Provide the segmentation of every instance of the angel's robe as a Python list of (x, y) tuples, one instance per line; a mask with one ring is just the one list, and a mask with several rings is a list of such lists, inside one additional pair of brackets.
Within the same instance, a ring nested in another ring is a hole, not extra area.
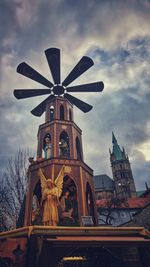
[(58, 215), (58, 198), (59, 200), (58, 193), (58, 188), (56, 187), (54, 187), (51, 189), (47, 187), (43, 190), (42, 197), (44, 205), (43, 212), (43, 218), (42, 220), (44, 225), (55, 226), (57, 225), (59, 220)]

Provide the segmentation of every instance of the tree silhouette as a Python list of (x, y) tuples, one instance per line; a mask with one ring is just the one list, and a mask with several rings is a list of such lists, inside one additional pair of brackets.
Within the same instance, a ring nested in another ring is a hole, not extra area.
[[(113, 198), (106, 199), (104, 203), (103, 202), (103, 206), (100, 210), (100, 215), (104, 216), (103, 217), (102, 219), (101, 217), (101, 221), (105, 224), (110, 225), (112, 224), (112, 220), (114, 219), (113, 214), (114, 209), (117, 209), (125, 207), (126, 208), (128, 207), (128, 203), (127, 203), (126, 199), (122, 198), (122, 199), (115, 197), (111, 197)], [(104, 212), (104, 208), (106, 211), (108, 212)]]
[(28, 177), (27, 173), (28, 169), (29, 162), (28, 164), (29, 151), (18, 151), (18, 153), (9, 159), (6, 166), (1, 174), (0, 200), (0, 231), (4, 231), (16, 228), (16, 226), (19, 215), (23, 202), (24, 199), (27, 186)]

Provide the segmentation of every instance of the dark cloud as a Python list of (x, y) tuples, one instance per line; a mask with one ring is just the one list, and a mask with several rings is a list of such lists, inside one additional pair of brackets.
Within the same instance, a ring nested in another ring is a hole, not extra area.
[(0, 8), (1, 12), (0, 21), (1, 26), (0, 30), (0, 34), (2, 39), (6, 36), (7, 37), (13, 32), (11, 31), (15, 31), (16, 29), (17, 22), (16, 18), (15, 9), (15, 4), (13, 0), (11, 1), (6, 0), (2, 0), (0, 3)]
[[(134, 179), (137, 186), (136, 186), (138, 190), (146, 188), (145, 187), (145, 183), (146, 181), (149, 187), (150, 185), (150, 174), (149, 176), (150, 170), (150, 161), (145, 161), (145, 160), (140, 158), (139, 160), (139, 151), (136, 151), (134, 159), (134, 163), (132, 159), (131, 164), (131, 166), (133, 170)], [(140, 176), (140, 180), (139, 178)]]
[(144, 153), (140, 152), (139, 147), (150, 141), (150, 133), (148, 129), (149, 119), (149, 103), (150, 99), (149, 86), (150, 80), (148, 70), (150, 55), (149, 51), (150, 43), (149, 18), (150, 3), (148, 0), (142, 1), (118, 1), (103, 1), (95, 0), (91, 1), (55, 0), (11, 0), (2, 0), (0, 4), (1, 16), (0, 46), (1, 62), (1, 88), (0, 123), (1, 127), (0, 138), (1, 142), (0, 146), (1, 152), (0, 166), (4, 166), (7, 158), (20, 148), (30, 147), (36, 152), (36, 137), (38, 125), (43, 122), (44, 118), (39, 119), (32, 116), (29, 111), (40, 102), (40, 99), (19, 101), (13, 99), (12, 92), (14, 87), (33, 88), (37, 86), (31, 81), (15, 73), (16, 66), (22, 61), (26, 61), (42, 73), (49, 70), (43, 52), (47, 47), (60, 47), (63, 52), (63, 71), (69, 71), (71, 67), (82, 55), (87, 54), (93, 58), (96, 66), (81, 79), (81, 83), (104, 79), (105, 89), (101, 95), (95, 94), (79, 96), (80, 98), (92, 104), (95, 108), (88, 114), (83, 114), (75, 109), (76, 117), (76, 122), (83, 130), (83, 137), (85, 160), (94, 170), (96, 174), (103, 173), (111, 174), (108, 149), (111, 145), (111, 131), (114, 131), (120, 144), (125, 147), (131, 158), (134, 174), (138, 187), (143, 187), (143, 181), (148, 177), (149, 163), (146, 159)]
[(98, 56), (99, 60), (99, 63), (100, 67), (105, 66), (109, 66), (110, 68), (116, 63), (120, 64), (122, 65), (126, 63), (126, 64), (133, 63), (138, 60), (140, 63), (141, 59), (142, 61), (146, 60), (148, 62), (150, 58), (149, 50), (150, 44), (150, 37), (148, 36), (144, 36), (146, 37), (137, 37), (128, 41), (125, 46), (125, 47), (118, 46), (117, 48), (110, 50), (102, 49), (98, 47), (94, 49), (92, 47), (90, 51), (89, 50), (89, 55), (96, 59)]
[[(111, 95), (104, 95), (100, 97), (95, 101), (95, 97), (90, 101), (94, 106), (94, 114), (90, 113), (88, 115), (88, 119), (82, 123), (82, 128), (84, 132), (88, 128), (88, 135), (84, 141), (85, 148), (89, 143), (91, 146), (91, 152), (89, 149), (89, 154), (88, 158), (89, 162), (97, 173), (105, 172), (111, 175), (111, 171), (109, 159), (109, 154), (108, 149), (112, 147), (111, 140), (111, 133), (113, 130), (115, 134), (121, 147), (124, 146), (127, 154), (129, 154), (130, 160), (134, 161), (133, 170), (133, 174), (136, 179), (136, 184), (138, 189), (143, 185), (144, 187), (144, 178), (146, 182), (149, 178), (148, 173), (150, 170), (150, 165), (142, 153), (143, 159), (139, 161), (138, 154), (138, 146), (146, 142), (150, 141), (150, 133), (147, 128), (149, 121), (150, 112), (149, 114), (150, 93), (147, 94), (139, 101), (130, 96), (131, 93), (136, 96), (137, 92), (137, 88), (129, 88), (123, 91), (123, 89), (117, 92), (112, 92)], [(134, 149), (134, 158), (132, 154)], [(140, 167), (142, 169), (139, 171)]]
[(42, 119), (37, 121), (34, 117), (30, 115), (30, 111), (32, 107), (32, 103), (27, 102), (23, 104), (23, 103), (19, 102), (15, 103), (15, 101), (10, 99), (10, 100), (6, 99), (8, 100), (3, 100), (3, 102), (0, 106), (0, 115), (1, 113), (0, 120), (1, 126), (0, 141), (1, 139), (0, 147), (1, 151), (0, 158), (0, 166), (1, 168), (5, 166), (9, 158), (13, 156), (19, 149), (23, 150), (24, 149), (28, 149), (33, 152), (35, 156), (36, 152), (36, 137), (39, 123), (40, 123)]

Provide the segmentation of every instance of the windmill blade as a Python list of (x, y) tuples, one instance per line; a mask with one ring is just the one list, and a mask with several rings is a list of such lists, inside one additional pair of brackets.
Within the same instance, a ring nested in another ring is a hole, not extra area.
[(70, 73), (63, 82), (62, 85), (65, 86), (69, 85), (69, 84), (77, 78), (83, 73), (87, 70), (92, 66), (94, 65), (94, 63), (92, 59), (86, 56), (82, 57), (81, 59)]
[(14, 92), (14, 96), (18, 99), (28, 98), (32, 97), (37, 96), (48, 94), (51, 94), (51, 90), (49, 89), (15, 89)]
[(17, 68), (17, 72), (29, 78), (46, 86), (47, 87), (51, 88), (54, 85), (51, 82), (44, 77), (38, 72), (35, 70), (30, 66), (27, 63), (23, 62), (19, 64)]
[(32, 110), (31, 113), (36, 116), (40, 117), (44, 112), (46, 107), (47, 102), (54, 99), (56, 97), (53, 95), (51, 95), (47, 98)]
[(66, 98), (73, 104), (76, 106), (85, 113), (90, 111), (92, 108), (92, 106), (86, 103), (75, 97), (73, 97), (73, 96), (66, 93), (64, 95), (65, 99)]
[(55, 84), (60, 84), (60, 49), (56, 48), (50, 48), (45, 51), (46, 56), (51, 72), (53, 79)]
[(101, 92), (103, 90), (104, 86), (103, 82), (94, 82), (96, 83), (92, 83), (80, 85), (69, 87), (66, 88), (67, 92)]

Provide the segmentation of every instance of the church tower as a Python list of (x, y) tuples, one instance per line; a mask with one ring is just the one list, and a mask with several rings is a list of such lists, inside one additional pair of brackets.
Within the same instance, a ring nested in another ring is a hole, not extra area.
[(113, 132), (112, 134), (112, 142), (113, 146), (112, 153), (110, 150), (110, 159), (112, 170), (113, 177), (115, 185), (116, 195), (119, 198), (124, 198), (129, 199), (127, 198), (132, 198), (136, 197), (136, 191), (134, 181), (130, 164), (128, 156), (125, 153), (124, 147), (121, 151), (119, 144), (118, 146), (117, 140)]

